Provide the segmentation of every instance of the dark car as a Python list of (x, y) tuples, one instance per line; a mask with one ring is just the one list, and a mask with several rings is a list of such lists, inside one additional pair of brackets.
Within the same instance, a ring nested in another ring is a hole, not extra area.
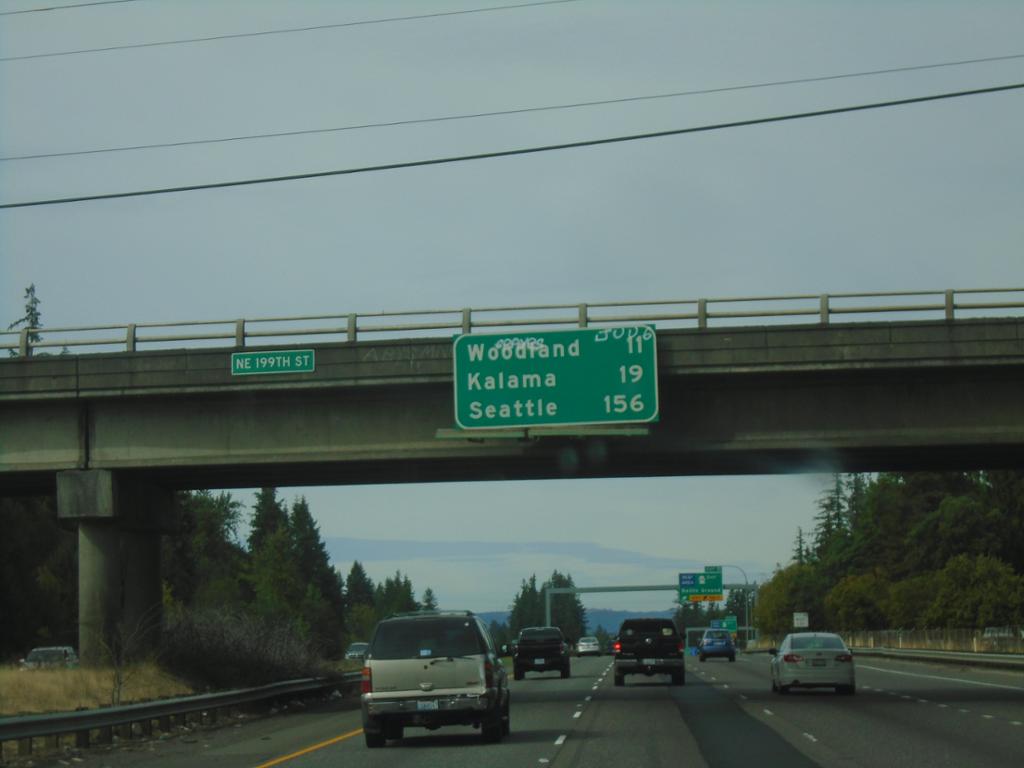
[(571, 676), (570, 646), (559, 627), (525, 627), (519, 635), (513, 660), (515, 680), (523, 680), (527, 671), (542, 672), (558, 669), (563, 679)]
[(618, 636), (614, 644), (615, 653), (614, 664), (614, 686), (624, 686), (626, 675), (642, 674), (648, 677), (658, 674), (671, 675), (672, 685), (685, 685), (684, 639), (671, 619), (653, 618), (626, 619), (620, 627)]
[(723, 629), (707, 629), (698, 645), (699, 660), (703, 662), (708, 658), (718, 657), (727, 658), (730, 662), (734, 662), (736, 657), (736, 649), (730, 631)]
[(39, 647), (32, 649), (26, 657), (20, 660), (20, 669), (69, 668), (77, 668), (79, 662), (75, 650), (70, 646), (54, 646), (52, 647)]
[(363, 660), (365, 658), (369, 643), (365, 642), (353, 642), (348, 647), (345, 653), (345, 658), (349, 660)]

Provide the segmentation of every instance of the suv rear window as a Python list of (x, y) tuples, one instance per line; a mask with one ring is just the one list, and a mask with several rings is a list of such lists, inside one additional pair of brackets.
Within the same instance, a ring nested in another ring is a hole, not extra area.
[(652, 619), (626, 620), (620, 628), (620, 635), (630, 637), (637, 635), (651, 635), (672, 636), (676, 634), (676, 630), (674, 625), (670, 620)]
[(548, 628), (546, 629), (527, 629), (522, 631), (520, 637), (524, 640), (562, 640), (561, 632), (556, 628)]
[(466, 656), (486, 653), (486, 648), (473, 619), (463, 618), (426, 618), (422, 619), (385, 621), (379, 624), (371, 644), (370, 654), (374, 659), (385, 660)]

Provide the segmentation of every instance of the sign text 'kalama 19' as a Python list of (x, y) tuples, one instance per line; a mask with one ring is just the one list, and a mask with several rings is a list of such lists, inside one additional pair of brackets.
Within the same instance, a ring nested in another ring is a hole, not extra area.
[(456, 337), (454, 344), (455, 420), (462, 429), (652, 422), (658, 418), (656, 338), (653, 326), (640, 326), (508, 334), (467, 334)]

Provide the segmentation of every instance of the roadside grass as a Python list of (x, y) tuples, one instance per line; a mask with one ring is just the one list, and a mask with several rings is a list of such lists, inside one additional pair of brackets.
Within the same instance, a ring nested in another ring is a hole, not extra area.
[[(109, 668), (98, 668), (22, 670), (16, 667), (0, 667), (0, 713), (2, 717), (89, 709), (111, 705), (114, 685), (114, 670)], [(186, 683), (163, 670), (154, 663), (141, 663), (128, 668), (122, 695), (122, 704), (177, 697), (194, 693), (193, 689)]]

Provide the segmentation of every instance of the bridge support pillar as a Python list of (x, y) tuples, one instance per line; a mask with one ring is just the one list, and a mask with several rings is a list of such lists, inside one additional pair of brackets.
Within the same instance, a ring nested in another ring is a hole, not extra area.
[(154, 648), (158, 642), (162, 619), (162, 595), (160, 565), (160, 534), (172, 530), (172, 492), (105, 470), (71, 470), (57, 473), (58, 516), (64, 523), (77, 525), (79, 542), (79, 654), (84, 664), (118, 664)]

